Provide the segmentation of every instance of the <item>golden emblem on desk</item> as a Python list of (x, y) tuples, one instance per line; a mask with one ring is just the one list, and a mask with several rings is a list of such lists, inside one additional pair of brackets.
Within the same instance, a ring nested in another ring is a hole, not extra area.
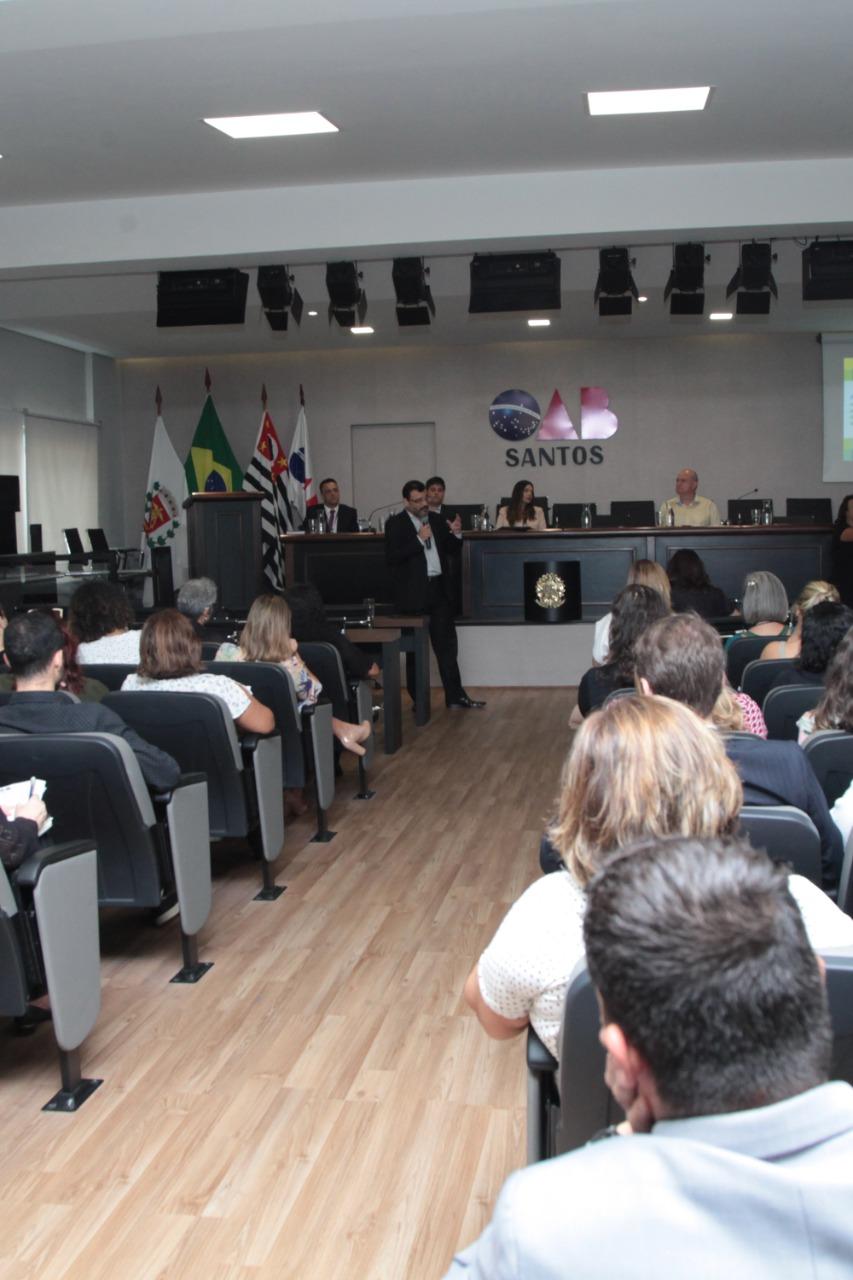
[(547, 572), (540, 576), (535, 585), (535, 595), (536, 603), (544, 609), (553, 609), (561, 607), (566, 601), (566, 588), (563, 580), (557, 573)]

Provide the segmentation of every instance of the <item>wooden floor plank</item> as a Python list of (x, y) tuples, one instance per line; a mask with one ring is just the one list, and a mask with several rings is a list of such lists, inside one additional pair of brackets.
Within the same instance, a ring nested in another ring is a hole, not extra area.
[(275, 903), (257, 903), (258, 865), (237, 845), (216, 853), (213, 913), (201, 937), (201, 953), (215, 965), (195, 988), (169, 985), (179, 954), (176, 926), (155, 929), (141, 918), (110, 912), (103, 920), (103, 1012), (84, 1050), (84, 1070), (106, 1082), (76, 1116), (45, 1115), (39, 1107), (56, 1088), (57, 1066), (49, 1028), (25, 1041), (0, 1033), (0, 1089), (4, 1118), (0, 1147), (0, 1280), (285, 1280), (432, 1280), (447, 1266), (454, 1249), (481, 1231), (506, 1174), (524, 1162), (524, 1043), (488, 1041), (460, 997), (466, 974), (510, 904), (538, 872), (538, 842), (555, 798), (570, 702), (565, 690), (489, 690), (487, 709), (471, 714), (448, 714), (436, 698), (431, 723), (417, 730), (406, 711), (403, 751), (378, 758), (370, 776), (376, 799), (357, 801), (353, 762), (347, 761), (329, 823), (338, 835), (329, 845), (311, 844), (311, 814), (289, 824), (275, 877), (288, 891)]

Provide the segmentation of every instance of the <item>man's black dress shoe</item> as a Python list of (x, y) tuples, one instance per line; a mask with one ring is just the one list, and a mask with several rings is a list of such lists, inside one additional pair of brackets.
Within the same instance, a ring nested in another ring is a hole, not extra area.
[(447, 709), (455, 710), (456, 709), (481, 709), (486, 705), (485, 701), (471, 699), (464, 691), (459, 698), (452, 702), (447, 703)]

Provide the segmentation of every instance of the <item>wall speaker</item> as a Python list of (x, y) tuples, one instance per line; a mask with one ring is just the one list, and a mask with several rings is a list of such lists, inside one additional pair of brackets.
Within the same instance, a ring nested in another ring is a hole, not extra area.
[(802, 255), (802, 297), (804, 301), (839, 300), (853, 299), (853, 241), (816, 241), (804, 249)]
[(162, 272), (158, 275), (157, 297), (157, 327), (183, 327), (205, 325), (244, 324), (249, 275), (236, 269), (224, 268), (215, 270)]
[(561, 265), (559, 257), (552, 250), (538, 253), (474, 255), (470, 265), (470, 290), (469, 313), (490, 313), (506, 311), (537, 311), (545, 309), (559, 309), (561, 305), (560, 289)]

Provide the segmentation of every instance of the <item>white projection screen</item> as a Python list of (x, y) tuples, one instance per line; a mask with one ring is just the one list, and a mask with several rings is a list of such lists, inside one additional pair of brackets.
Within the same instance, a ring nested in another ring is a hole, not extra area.
[(823, 395), (823, 480), (853, 483), (853, 334), (823, 334), (821, 338), (822, 352)]

